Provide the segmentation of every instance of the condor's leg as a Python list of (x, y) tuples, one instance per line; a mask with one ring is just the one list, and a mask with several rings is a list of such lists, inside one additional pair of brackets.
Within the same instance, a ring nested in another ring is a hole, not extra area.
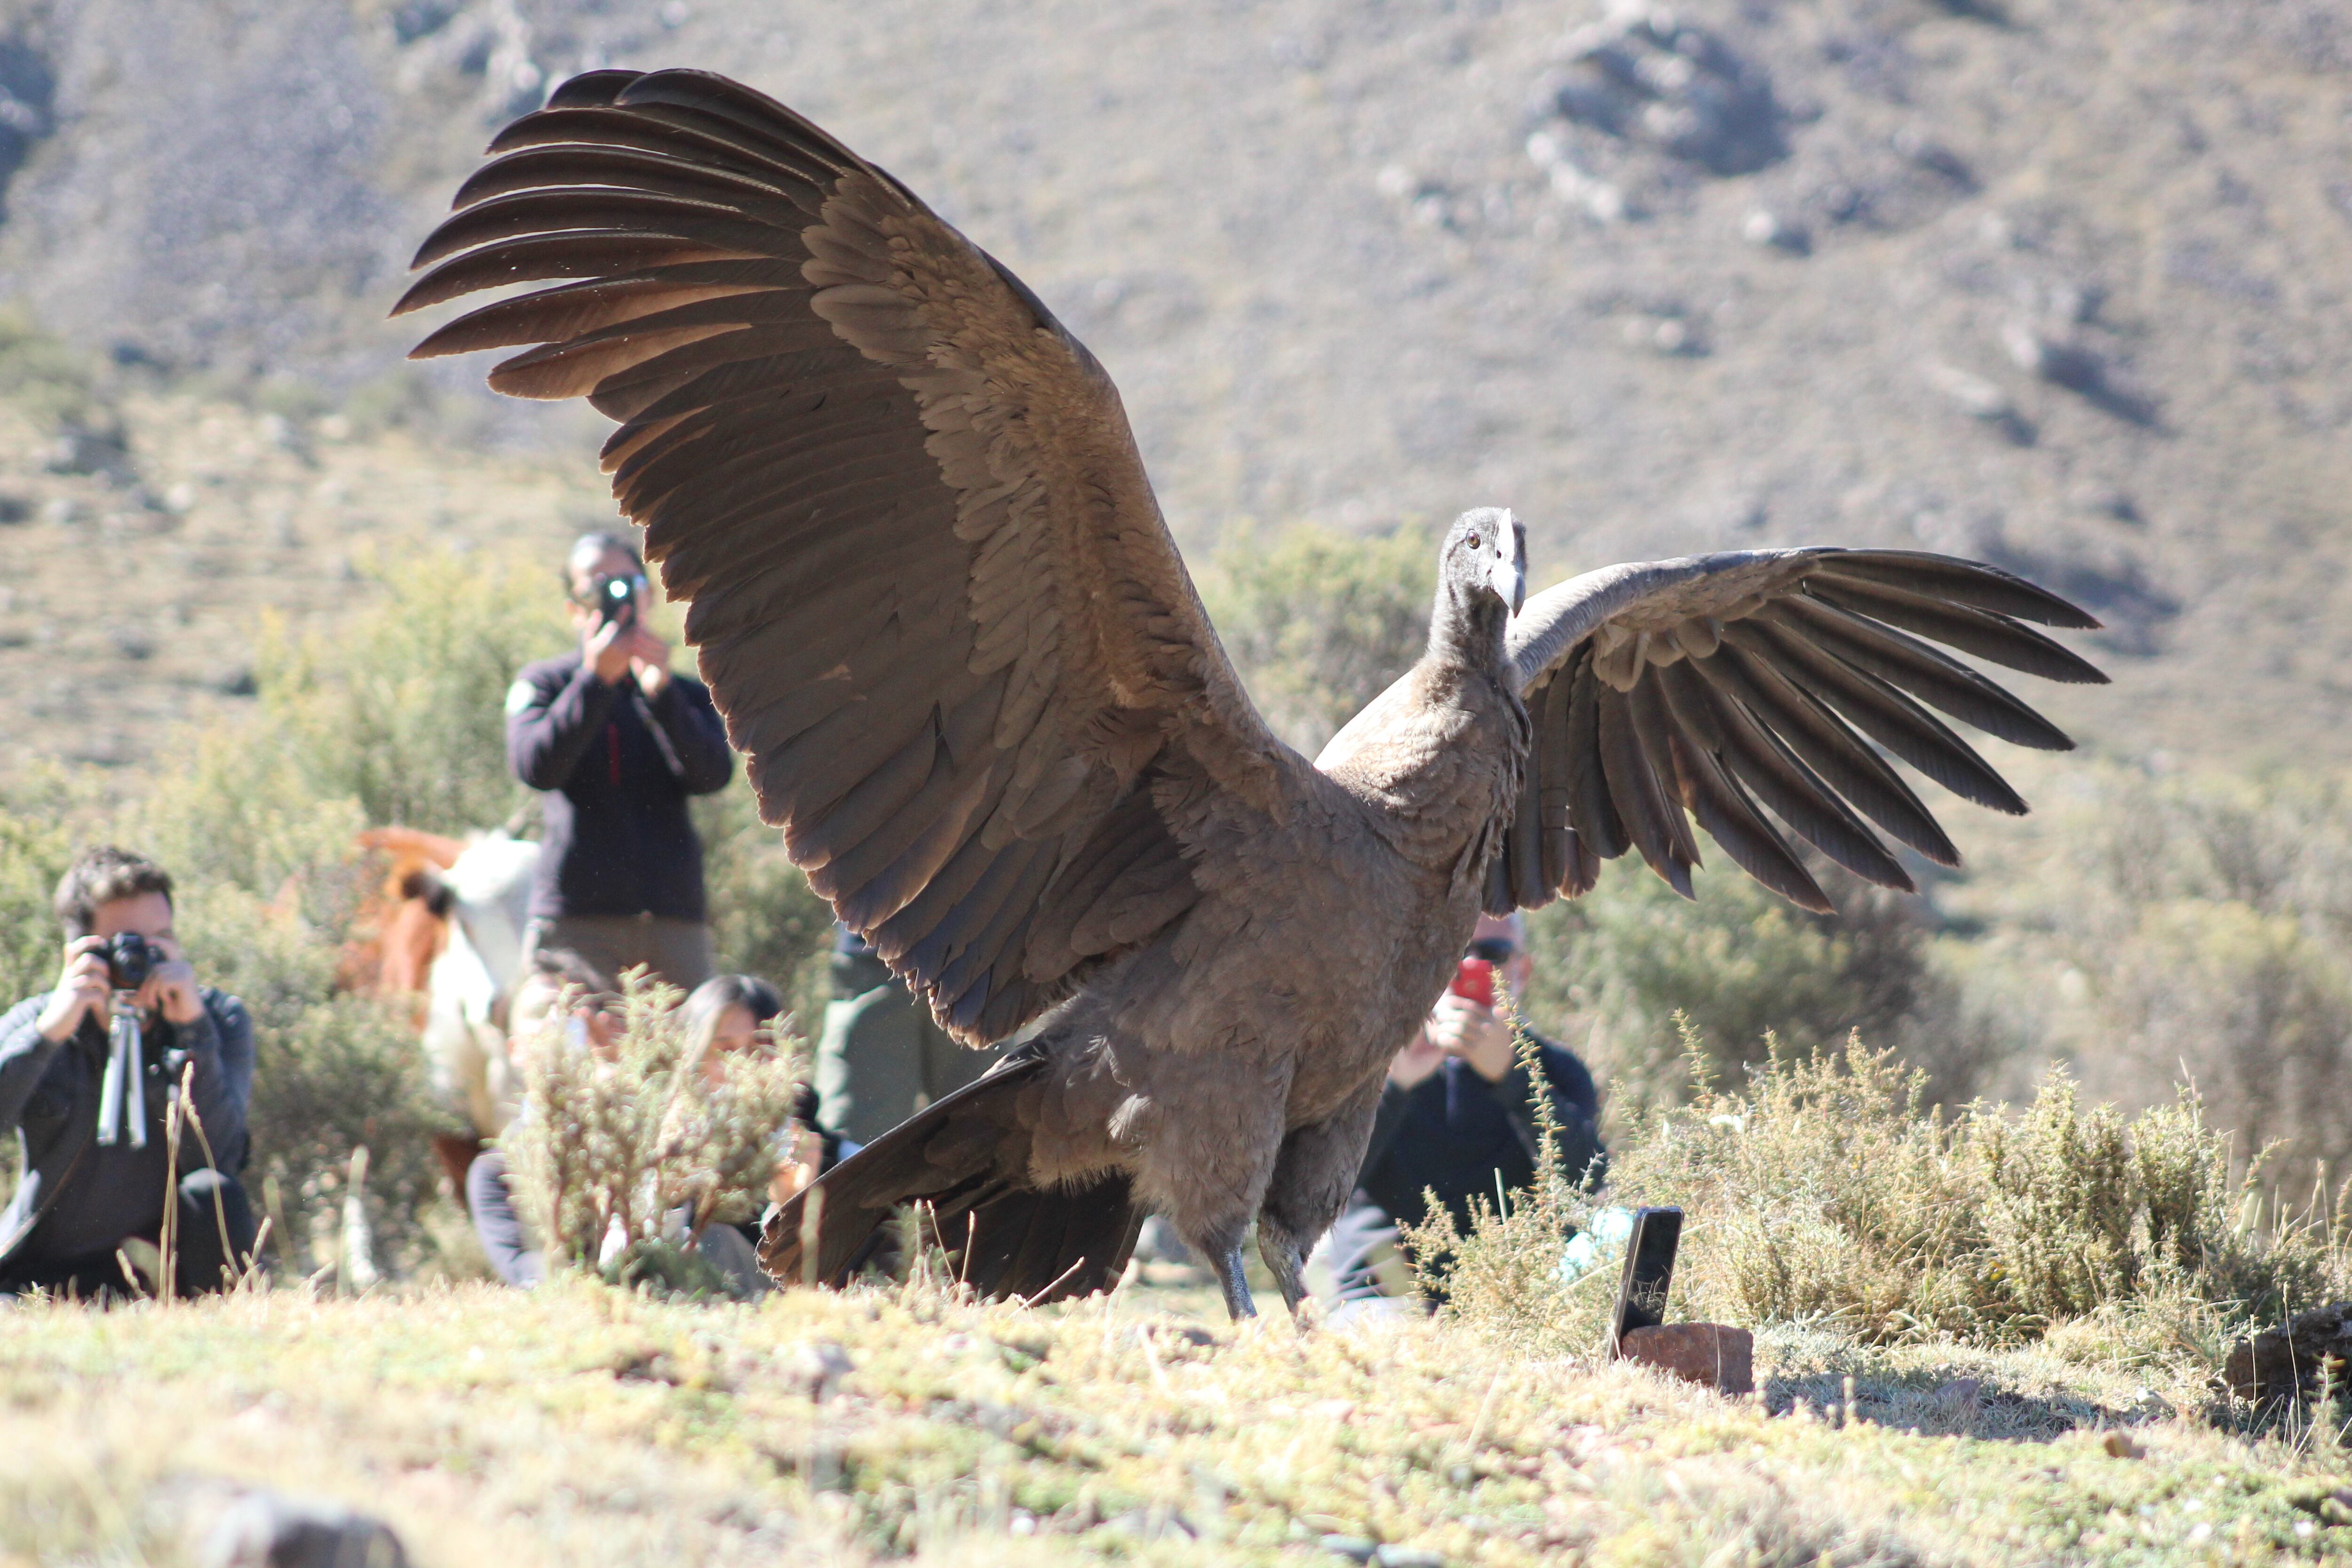
[(1307, 1293), (1302, 1276), (1305, 1258), (1334, 1223), (1354, 1189), (1385, 1080), (1377, 1078), (1327, 1120), (1294, 1130), (1284, 1141), (1257, 1218), (1260, 1253), (1280, 1286), (1286, 1304), (1295, 1318)]
[(1137, 1119), (1144, 1127), (1137, 1170), (1138, 1188), (1216, 1272), (1228, 1312), (1235, 1321), (1256, 1313), (1244, 1274), (1242, 1246), (1251, 1220), (1259, 1213), (1283, 1143), (1290, 1067), (1287, 1058), (1242, 1063), (1202, 1054), (1155, 1058), (1148, 1067), (1148, 1107)]

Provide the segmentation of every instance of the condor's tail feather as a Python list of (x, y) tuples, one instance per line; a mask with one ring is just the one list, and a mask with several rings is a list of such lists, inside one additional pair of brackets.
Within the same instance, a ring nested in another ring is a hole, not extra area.
[[(1142, 1218), (1125, 1174), (1113, 1173), (1078, 1185), (1041, 1191), (1027, 1182), (1031, 1140), (1047, 1068), (1045, 1051), (1034, 1043), (1011, 1052), (989, 1073), (915, 1114), (837, 1166), (770, 1217), (760, 1246), (760, 1260), (770, 1274), (788, 1286), (812, 1280), (836, 1287), (845, 1284), (882, 1226), (904, 1205), (918, 1202), (956, 1275), (990, 1300), (1015, 1295), (1037, 1302), (1088, 1294), (1114, 1283), (1132, 1251)], [(814, 1268), (803, 1241), (814, 1240)]]

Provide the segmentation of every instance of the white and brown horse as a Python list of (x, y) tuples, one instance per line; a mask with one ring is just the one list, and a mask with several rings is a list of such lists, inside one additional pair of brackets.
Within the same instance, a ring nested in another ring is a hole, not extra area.
[(436, 1136), (436, 1151), (462, 1194), (465, 1170), (484, 1139), (497, 1135), (516, 1110), (520, 1092), (506, 1048), (507, 1009), (522, 961), (529, 891), (541, 845), (498, 831), (472, 836), (466, 841), (396, 826), (362, 833), (358, 847), (387, 857), (389, 867), (371, 914), (363, 914), (341, 965), (344, 987), (354, 992), (415, 997), (415, 1016), (433, 1090), (447, 1110), (467, 1121), (472, 1132)]

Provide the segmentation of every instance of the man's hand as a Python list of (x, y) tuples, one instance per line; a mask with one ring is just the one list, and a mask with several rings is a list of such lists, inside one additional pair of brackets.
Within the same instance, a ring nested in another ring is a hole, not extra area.
[(614, 620), (592, 625), (583, 632), (582, 645), (583, 660), (600, 682), (608, 686), (615, 684), (630, 671), (632, 664), (632, 639), (636, 629), (634, 625)]
[(110, 989), (103, 938), (85, 937), (66, 944), (66, 963), (58, 984), (36, 1022), (40, 1037), (53, 1044), (63, 1042), (79, 1027), (85, 1015), (105, 1019), (110, 1010)]
[(627, 637), (629, 666), (647, 700), (658, 699), (671, 679), (669, 644), (639, 622), (632, 626)]
[(820, 1134), (795, 1122), (791, 1124), (792, 1135), (788, 1151), (778, 1165), (770, 1185), (770, 1199), (780, 1205), (790, 1201), (816, 1180), (823, 1161), (823, 1140)]
[(1516, 1058), (1511, 1029), (1496, 1013), (1450, 991), (1440, 996), (1424, 1032), (1444, 1054), (1461, 1058), (1488, 1083), (1500, 1082), (1515, 1066)]
[(1442, 1066), (1447, 1052), (1431, 1039), (1428, 1029), (1418, 1030), (1411, 1042), (1399, 1051), (1392, 1060), (1388, 1072), (1388, 1080), (1401, 1089), (1410, 1089), (1427, 1079)]
[(135, 999), (142, 1011), (158, 1010), (167, 1022), (184, 1026), (196, 1022), (203, 1015), (203, 1005), (194, 971), (176, 942), (169, 938), (154, 938), (150, 941), (165, 954), (165, 962), (156, 964)]

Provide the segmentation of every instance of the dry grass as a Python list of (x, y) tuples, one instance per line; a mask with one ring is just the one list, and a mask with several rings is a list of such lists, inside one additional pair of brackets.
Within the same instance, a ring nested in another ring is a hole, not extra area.
[[(756, 1307), (670, 1305), (578, 1282), (527, 1296), (467, 1286), (336, 1303), (278, 1291), (165, 1310), (19, 1306), (0, 1342), (0, 1562), (180, 1561), (178, 1514), (220, 1483), (251, 1482), (336, 1498), (391, 1521), (422, 1564), (870, 1561), (1237, 1563), (1312, 1560), (1331, 1535), (1383, 1542), (1392, 1562), (1517, 1564), (1572, 1554), (1595, 1563), (1929, 1563), (2311, 1557), (2339, 1535), (2318, 1513), (2346, 1467), (2304, 1444), (2232, 1436), (2123, 1374), (2067, 1365), (2051, 1355), (1918, 1347), (1876, 1352), (1816, 1333), (1768, 1333), (1759, 1353), (1761, 1399), (1735, 1401), (1574, 1355), (1535, 1359), (1508, 1341), (1441, 1321), (1368, 1334), (1302, 1332), (1279, 1321), (1230, 1330), (1171, 1316), (1145, 1291), (1042, 1310), (962, 1304), (926, 1289), (784, 1294)], [(2098, 1426), (2127, 1426), (2138, 1458), (2111, 1458)], [(838, 1346), (851, 1370), (827, 1380), (815, 1347)], [(1854, 1379), (1855, 1419), (1831, 1409)]]

